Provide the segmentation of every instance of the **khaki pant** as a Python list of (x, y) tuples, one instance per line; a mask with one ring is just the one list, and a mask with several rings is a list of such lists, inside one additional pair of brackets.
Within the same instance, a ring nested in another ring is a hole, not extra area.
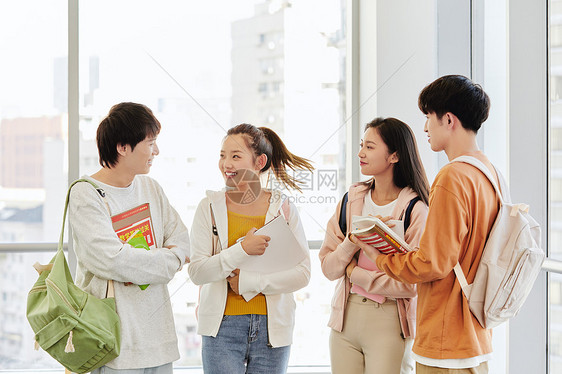
[(416, 374), (488, 374), (488, 363), (483, 361), (478, 367), (463, 369), (452, 369), (433, 367), (427, 366), (416, 362)]
[(396, 302), (390, 301), (380, 304), (355, 294), (350, 293), (345, 313), (343, 329), (341, 333), (334, 330), (331, 331), (330, 340), (330, 351), (332, 374), (399, 374), (405, 347), (405, 339), (402, 338)]

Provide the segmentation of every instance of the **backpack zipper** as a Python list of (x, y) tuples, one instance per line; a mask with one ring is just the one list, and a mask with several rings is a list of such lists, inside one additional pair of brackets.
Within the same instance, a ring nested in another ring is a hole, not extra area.
[(49, 284), (61, 298), (66, 305), (77, 315), (80, 313), (75, 309), (64, 295), (60, 289), (50, 280), (49, 279), (45, 279), (45, 282)]
[(518, 258), (516, 267), (510, 275), (503, 288), (504, 290), (508, 288), (512, 288), (514, 283), (518, 278), (525, 261), (526, 261), (529, 256), (529, 254), (526, 249), (526, 251)]
[(44, 290), (46, 290), (46, 285), (38, 285), (40, 286), (36, 286), (32, 287), (32, 289), (28, 292), (31, 293), (38, 292)]

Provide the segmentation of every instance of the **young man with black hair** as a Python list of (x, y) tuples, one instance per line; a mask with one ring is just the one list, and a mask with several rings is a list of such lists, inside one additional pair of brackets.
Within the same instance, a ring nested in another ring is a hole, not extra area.
[[(189, 241), (188, 232), (178, 214), (170, 204), (159, 184), (147, 176), (154, 158), (159, 152), (156, 142), (161, 126), (150, 109), (143, 105), (134, 103), (121, 103), (112, 107), (107, 117), (102, 120), (97, 131), (97, 142), (101, 169), (91, 176), (85, 176), (104, 190), (108, 207), (95, 189), (88, 183), (78, 183), (72, 188), (69, 205), (69, 217), (77, 260), (76, 284), (88, 292), (98, 297), (105, 297), (108, 280), (114, 280), (116, 309), (121, 321), (121, 341), (120, 354), (116, 359), (91, 373), (169, 374), (173, 372), (172, 362), (179, 359), (179, 354), (171, 304), (167, 284), (189, 259)], [(137, 248), (122, 241), (113, 229), (111, 217), (141, 206), (145, 207), (148, 202), (152, 222), (143, 225), (150, 225), (151, 235), (147, 241), (151, 249)], [(150, 284), (144, 291), (138, 285)]]
[[(487, 363), (492, 353), (491, 330), (484, 329), (470, 311), (468, 302), (452, 269), (458, 261), (469, 283), (473, 280), (480, 261), (485, 243), (497, 215), (500, 203), (492, 185), (485, 175), (472, 165), (457, 162), (445, 165), (437, 175), (430, 191), (429, 208), (426, 226), (419, 244), (419, 250), (405, 254), (383, 255), (368, 245), (358, 242), (379, 268), (390, 276), (404, 283), (418, 283), (417, 330), (413, 351), (417, 364), (417, 374), (432, 373), (488, 373)], [(436, 152), (444, 151), (450, 161), (462, 155), (472, 156), (483, 162), (497, 179), (494, 167), (479, 149), (476, 139), (477, 132), (488, 116), (490, 103), (487, 95), (480, 86), (463, 76), (450, 75), (441, 77), (424, 88), (419, 96), (419, 109), (428, 117), (424, 128), (432, 150)]]

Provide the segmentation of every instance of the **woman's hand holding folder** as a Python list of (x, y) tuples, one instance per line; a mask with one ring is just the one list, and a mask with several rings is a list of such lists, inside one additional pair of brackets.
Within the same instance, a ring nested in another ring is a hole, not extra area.
[(271, 238), (265, 235), (254, 235), (257, 229), (252, 227), (248, 232), (243, 238), (241, 242), (242, 247), (248, 255), (262, 255), (265, 251)]

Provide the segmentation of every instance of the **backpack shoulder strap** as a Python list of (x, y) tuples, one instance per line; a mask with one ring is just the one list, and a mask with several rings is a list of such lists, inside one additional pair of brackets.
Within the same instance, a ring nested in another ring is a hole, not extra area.
[[(465, 155), (458, 157), (450, 162), (462, 162), (467, 163), (477, 168), (486, 176), (493, 186), (494, 189), (502, 204), (503, 204), (504, 200), (500, 188), (497, 184), (495, 179), (492, 175), (490, 171), (481, 161), (474, 157)], [(469, 285), (459, 262), (457, 262), (453, 269), (461, 287), (463, 293), (468, 300), (470, 297), (472, 285)], [(499, 181), (501, 185), (502, 191), (507, 191), (503, 178), (497, 169), (495, 169)]]
[(106, 207), (111, 214), (109, 206), (105, 197), (105, 191), (92, 181), (91, 180), (82, 178), (77, 180), (73, 181), (68, 188), (66, 196), (64, 211), (63, 215), (63, 219), (61, 232), (59, 240), (59, 248), (61, 251), (63, 247), (64, 233), (65, 225), (69, 202), (70, 194), (72, 187), (78, 183), (82, 182), (86, 182), (92, 185), (96, 190), (103, 200)]
[(416, 203), (422, 199), (418, 196), (417, 196), (413, 198), (412, 198), (409, 203), (405, 211), (403, 225), (404, 223), (404, 233), (406, 233), (406, 232), (409, 227), (411, 220), (411, 213)]
[[(452, 160), (451, 162), (463, 162), (471, 165), (475, 167), (481, 171), (488, 179), (491, 183), (496, 193), (502, 201), (502, 195), (500, 190), (495, 180), (491, 174), (490, 170), (479, 160), (474, 157), (463, 155), (465, 156), (460, 156)], [(458, 260), (453, 269), (461, 287), (463, 293), (468, 300), (470, 296), (470, 284), (469, 286), (460, 264)], [(498, 180), (500, 177), (498, 173)]]
[(346, 192), (343, 197), (342, 200), (340, 208), (339, 221), (339, 226), (341, 231), (346, 237), (347, 233), (347, 212), (348, 192)]
[[(497, 194), (500, 198), (500, 200), (504, 201), (503, 196), (501, 190), (491, 172), (486, 165), (476, 158), (472, 156), (463, 155), (456, 158), (450, 162), (462, 162), (470, 164), (478, 169), (486, 176), (493, 186)], [(502, 177), (496, 169), (496, 173), (500, 182), (505, 191), (505, 187), (503, 184)]]
[(459, 262), (457, 262), (453, 269), (454, 272), (458, 280), (461, 287), (463, 293), (468, 300), (470, 297), (471, 285), (469, 285)]
[[(62, 227), (59, 242), (58, 250), (62, 251), (63, 246), (64, 234), (65, 225), (69, 202), (70, 197), (70, 193), (73, 186), (80, 182), (84, 182), (88, 183), (94, 187), (102, 199), (107, 209), (110, 216), (111, 216), (111, 211), (108, 203), (106, 197), (105, 191), (94, 182), (88, 179), (82, 178), (76, 180), (72, 182), (68, 188), (66, 198), (64, 210)], [(107, 280), (106, 298), (112, 298), (115, 296), (114, 289), (114, 285), (113, 280)]]

